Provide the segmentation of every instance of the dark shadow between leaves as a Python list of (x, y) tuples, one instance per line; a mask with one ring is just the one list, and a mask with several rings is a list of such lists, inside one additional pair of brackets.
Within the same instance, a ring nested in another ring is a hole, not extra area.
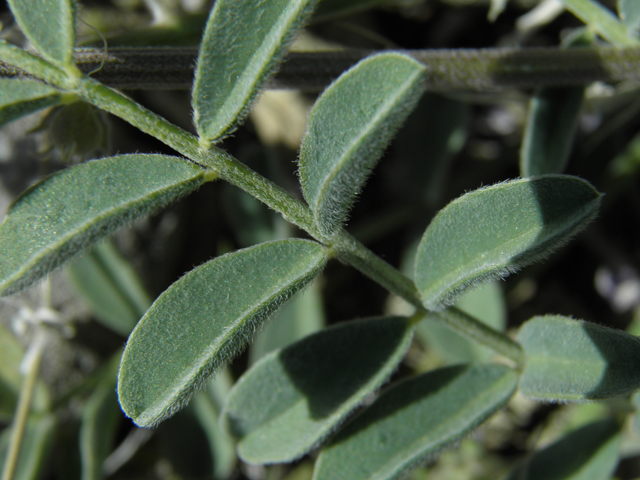
[[(411, 378), (397, 385), (384, 394), (384, 402), (376, 401), (360, 415), (355, 418), (332, 439), (331, 444), (337, 444), (355, 435), (371, 426), (427, 397), (435, 394), (468, 370), (471, 365), (456, 365), (446, 367)], [(429, 377), (429, 382), (422, 381), (425, 376)]]
[(330, 415), (376, 376), (402, 344), (407, 332), (407, 319), (395, 317), (357, 321), (308, 337), (281, 351), (279, 359), (291, 381), (307, 401), (312, 418), (320, 419)]

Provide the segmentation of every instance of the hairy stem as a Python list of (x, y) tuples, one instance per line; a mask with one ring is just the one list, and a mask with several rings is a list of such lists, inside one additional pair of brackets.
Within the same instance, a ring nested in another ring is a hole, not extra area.
[(27, 422), (35, 388), (38, 373), (42, 357), (44, 342), (38, 342), (34, 347), (30, 361), (28, 370), (22, 386), (11, 432), (8, 449), (2, 474), (2, 480), (12, 480), (15, 474), (22, 445)]
[[(341, 258), (390, 291), (404, 298), (418, 308), (424, 310), (414, 283), (344, 231), (329, 240), (319, 234), (311, 210), (303, 203), (281, 188), (252, 170), (227, 153), (215, 147), (207, 150), (199, 148), (197, 138), (136, 103), (124, 95), (89, 78), (85, 78), (77, 94), (92, 104), (121, 118), (147, 133), (159, 139), (175, 150), (193, 161), (214, 172), (217, 176), (242, 189), (281, 214), (288, 221), (296, 225), (337, 253)], [(520, 365), (522, 360), (519, 346), (502, 334), (493, 330), (471, 317), (467, 317), (464, 322), (455, 320), (443, 321), (445, 325), (463, 335), (490, 347)]]
[[(569, 50), (557, 48), (508, 48), (417, 50), (402, 51), (427, 65), (427, 89), (441, 91), (467, 90), (490, 91), (503, 88), (585, 84), (596, 81), (615, 83), (626, 80), (640, 81), (640, 47), (582, 47)], [(117, 88), (162, 89), (190, 89), (198, 50), (189, 48), (160, 48), (132, 49), (120, 48), (110, 50), (106, 53), (96, 49), (77, 49), (76, 58), (79, 68), (86, 73), (96, 70), (92, 77), (107, 85)], [(287, 88), (321, 90), (340, 74), (363, 58), (378, 52), (369, 50), (346, 50), (330, 52), (294, 52), (289, 55), (276, 76), (267, 84), (267, 88)], [(12, 62), (4, 57), (5, 65), (0, 64), (0, 76), (15, 76), (20, 71), (8, 66)]]

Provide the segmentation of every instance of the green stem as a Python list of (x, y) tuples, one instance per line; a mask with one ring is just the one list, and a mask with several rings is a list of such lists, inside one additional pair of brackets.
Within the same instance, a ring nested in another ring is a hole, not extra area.
[[(286, 191), (255, 172), (225, 152), (215, 147), (205, 151), (199, 147), (197, 138), (136, 103), (124, 95), (89, 78), (84, 78), (78, 94), (88, 102), (119, 117), (145, 132), (159, 139), (175, 150), (193, 161), (214, 172), (221, 178), (242, 189), (281, 214), (288, 221), (296, 225), (337, 253), (341, 258), (390, 291), (404, 298), (419, 309), (424, 310), (418, 293), (412, 281), (373, 253), (343, 230), (329, 241), (319, 234), (311, 211), (306, 205)], [(462, 321), (455, 318), (442, 322), (457, 332), (492, 348), (519, 364), (522, 360), (518, 345), (503, 335), (491, 329), (473, 318), (467, 317)]]
[(21, 390), (14, 420), (12, 427), (9, 445), (2, 474), (2, 480), (13, 480), (17, 466), (25, 431), (39, 369), (42, 357), (44, 343), (34, 346), (33, 355)]

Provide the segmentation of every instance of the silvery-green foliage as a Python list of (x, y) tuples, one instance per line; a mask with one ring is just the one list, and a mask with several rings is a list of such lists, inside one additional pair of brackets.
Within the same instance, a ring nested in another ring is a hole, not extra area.
[(616, 330), (593, 323), (573, 319), (565, 317), (549, 315), (530, 319), (520, 328), (519, 337), (527, 359), (520, 383), (520, 392), (533, 398), (546, 401), (582, 401), (606, 398), (630, 392), (640, 387), (640, 373), (637, 366), (640, 361), (640, 339), (621, 330)]
[(84, 163), (65, 170), (46, 178), (26, 191), (14, 202), (0, 228), (0, 249), (8, 254), (0, 257), (0, 293), (6, 295), (20, 290), (30, 285), (97, 240), (110, 234), (117, 228), (164, 206), (199, 187), (204, 181), (204, 170), (181, 158), (158, 155), (122, 155)]
[(119, 374), (118, 391), (120, 402), (125, 413), (141, 426), (153, 426), (170, 416), (184, 406), (191, 396), (216, 369), (239, 354), (255, 332), (268, 317), (289, 298), (302, 289), (321, 271), (328, 257), (321, 245), (310, 241), (293, 239), (266, 243), (219, 257), (191, 271), (176, 282), (157, 299), (138, 324), (130, 336), (125, 349)]
[(209, 17), (200, 49), (193, 88), (192, 103), (195, 123), (201, 142), (206, 144), (218, 140), (232, 132), (244, 119), (252, 102), (266, 79), (278, 65), (297, 30), (310, 15), (316, 0), (217, 0)]
[(56, 66), (64, 69), (73, 65), (73, 49), (75, 45), (75, 0), (8, 0), (13, 15), (25, 35), (33, 45), (41, 56)]
[(545, 175), (524, 179), (520, 179), (489, 186), (466, 194), (451, 203), (439, 212), (425, 231), (419, 246), (415, 263), (416, 285), (420, 291), (424, 305), (429, 309), (439, 309), (454, 302), (457, 296), (472, 285), (503, 278), (527, 265), (539, 261), (564, 244), (593, 218), (599, 207), (601, 195), (588, 182), (575, 177), (559, 175)]
[(277, 463), (293, 461), (305, 454), (335, 430), (355, 408), (366, 400), (393, 372), (410, 346), (413, 329), (407, 318), (384, 317), (348, 322), (312, 335), (286, 348), (269, 354), (249, 370), (238, 382), (230, 394), (221, 420), (231, 434), (239, 439), (238, 454), (244, 460), (251, 463)]
[(0, 80), (0, 92), (2, 92), (0, 99), (0, 126), (45, 108), (58, 104), (61, 100), (62, 96), (58, 90), (39, 81), (23, 78), (14, 78), (10, 79), (4, 78)]
[(307, 132), (302, 142), (299, 165), (299, 172), (303, 193), (313, 212), (317, 223), (323, 235), (330, 237), (342, 226), (353, 203), (383, 151), (417, 102), (422, 92), (424, 66), (403, 54), (389, 53), (377, 55), (360, 62), (335, 81), (321, 96), (310, 113)]

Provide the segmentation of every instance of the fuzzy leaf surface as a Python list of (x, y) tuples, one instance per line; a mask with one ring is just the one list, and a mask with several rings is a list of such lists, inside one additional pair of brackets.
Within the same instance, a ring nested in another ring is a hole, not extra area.
[(244, 119), (262, 84), (282, 60), (288, 45), (302, 25), (311, 14), (316, 0), (218, 0), (214, 5), (207, 23), (197, 62), (192, 99), (195, 126), (201, 139), (209, 142), (218, 140), (233, 131)]
[(314, 480), (326, 480), (340, 478), (355, 480), (389, 480), (401, 477), (406, 471), (468, 433), (504, 405), (515, 391), (518, 379), (517, 373), (505, 366), (495, 364), (471, 366), (461, 365), (435, 370), (406, 381), (388, 390), (343, 429), (319, 455)]
[(54, 88), (39, 81), (24, 78), (5, 78), (0, 80), (0, 126), (1, 126), (42, 109), (58, 104), (61, 100), (62, 96), (59, 91)]
[(561, 175), (546, 175), (525, 179), (519, 179), (494, 185), (468, 193), (455, 200), (439, 212), (425, 231), (418, 248), (415, 274), (416, 282), (426, 309), (439, 309), (453, 302), (457, 296), (470, 286), (501, 278), (543, 258), (565, 243), (591, 220), (599, 207), (601, 196), (589, 183), (576, 177)]
[(418, 101), (423, 89), (424, 66), (407, 56), (396, 53), (384, 53), (367, 58), (340, 76), (320, 97), (310, 113), (307, 132), (302, 142), (299, 164), (299, 173), (303, 193), (313, 212), (320, 229), (324, 235), (329, 236), (342, 226), (357, 195), (388, 144)]
[(25, 35), (43, 57), (55, 65), (63, 68), (73, 65), (73, 50), (75, 46), (75, 2), (71, 0), (7, 0), (16, 21)]
[(153, 426), (179, 410), (212, 372), (239, 353), (256, 330), (281, 304), (304, 287), (320, 272), (327, 260), (327, 256), (322, 246), (312, 241), (294, 239), (266, 243), (228, 254), (210, 261), (196, 268), (177, 281), (158, 298), (140, 321), (129, 338), (124, 354), (119, 375), (118, 390), (121, 407), (139, 426)]
[(520, 391), (526, 396), (546, 401), (580, 401), (601, 399), (630, 392), (640, 387), (640, 372), (637, 367), (640, 362), (640, 339), (623, 331), (609, 328), (592, 323), (560, 316), (549, 315), (531, 318), (520, 328), (519, 339), (526, 356), (526, 361), (520, 384)]
[(200, 186), (204, 181), (203, 170), (180, 158), (158, 155), (136, 155), (116, 156), (80, 164), (48, 177), (25, 192), (14, 202), (0, 228), (0, 251), (4, 252), (0, 259), (0, 294), (6, 295), (21, 290), (44, 276), (76, 253), (125, 224), (168, 204), (172, 201)]
[(238, 454), (245, 461), (259, 464), (289, 462), (301, 457), (325, 438), (341, 424), (349, 413), (359, 405), (389, 377), (408, 350), (412, 336), (412, 329), (408, 319), (400, 317), (388, 317), (349, 322), (314, 334), (284, 349), (272, 352), (243, 375), (230, 394), (221, 419), (229, 432), (239, 439)]
[(551, 445), (535, 453), (532, 457), (525, 460), (513, 470), (506, 480), (609, 480), (613, 474), (619, 459), (622, 436), (620, 427), (615, 420), (610, 419), (591, 423), (570, 433)]

